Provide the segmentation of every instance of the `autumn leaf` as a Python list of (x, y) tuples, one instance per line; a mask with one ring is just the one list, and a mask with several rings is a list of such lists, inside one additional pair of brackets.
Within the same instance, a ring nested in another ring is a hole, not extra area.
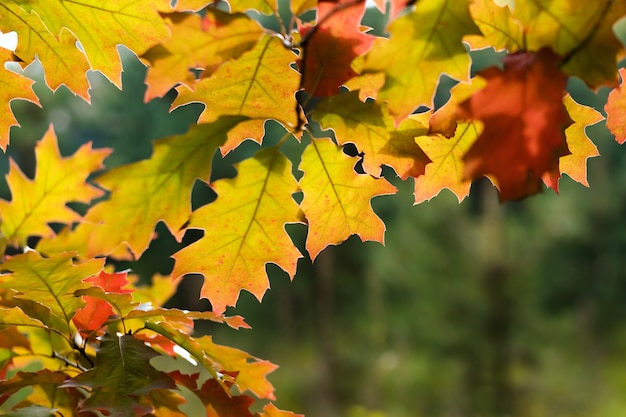
[(215, 417), (255, 417), (249, 409), (251, 405), (255, 402), (254, 398), (244, 395), (232, 395), (226, 392), (215, 379), (209, 379), (204, 382), (200, 388), (196, 388), (192, 384), (186, 385), (200, 399), (207, 409), (208, 416)]
[(620, 86), (611, 91), (609, 95), (604, 109), (605, 109), (607, 115), (606, 122), (607, 127), (612, 133), (619, 144), (626, 142), (626, 112), (623, 110), (626, 109), (626, 68), (620, 68), (619, 72), (621, 79)]
[(370, 204), (372, 198), (379, 195), (394, 194), (397, 190), (384, 179), (376, 179), (368, 175), (359, 175), (353, 170), (357, 159), (344, 154), (341, 147), (336, 145), (329, 139), (312, 139), (311, 143), (304, 151), (299, 169), (305, 173), (299, 183), (305, 196), (300, 206), (308, 221), (308, 232), (306, 247), (312, 260), (327, 246), (339, 244), (355, 233), (364, 241), (377, 241), (383, 243), (384, 239), (385, 225), (373, 211)]
[(249, 10), (254, 10), (259, 13), (269, 15), (277, 12), (278, 7), (277, 0), (228, 0), (230, 7), (231, 13), (242, 12)]
[[(87, 100), (89, 99), (87, 92), (89, 85), (85, 72), (90, 68), (89, 63), (85, 56), (76, 46), (77, 37), (69, 31), (60, 29), (55, 33), (50, 33), (49, 28), (41, 19), (39, 13), (33, 13), (23, 8), (27, 5), (24, 0), (12, 0), (0, 2), (0, 13), (2, 20), (0, 28), (1, 32), (15, 31), (18, 35), (18, 44), (14, 54), (29, 65), (37, 57), (42, 64), (46, 72), (46, 83), (55, 91), (61, 84), (65, 84), (73, 91)], [(39, 6), (44, 3), (39, 1)], [(12, 86), (13, 89), (18, 86)]]
[(307, 25), (300, 28), (303, 50), (303, 59), (299, 64), (303, 76), (302, 87), (315, 96), (327, 96), (337, 94), (341, 85), (357, 74), (351, 67), (352, 60), (366, 52), (371, 46), (375, 38), (362, 32), (360, 26), (365, 10), (365, 2), (349, 0), (334, 1), (330, 0), (319, 0), (318, 5), (316, 26)]
[[(66, 37), (71, 33), (77, 38), (88, 60), (91, 69), (99, 70), (121, 89), (121, 73), (122, 67), (117, 48), (119, 43), (122, 43), (136, 54), (141, 55), (151, 47), (166, 40), (170, 34), (165, 21), (159, 15), (154, 0), (137, 0), (130, 2), (122, 0), (107, 1), (95, 0), (72, 1), (68, 0), (41, 0), (35, 3), (29, 0), (13, 0), (32, 16), (39, 16), (54, 37)], [(74, 68), (74, 74), (79, 73), (81, 77), (85, 74), (83, 68)], [(40, 53), (44, 50), (39, 48), (32, 53)], [(83, 95), (81, 90), (75, 90), (76, 93)], [(18, 32), (20, 39), (25, 36)]]
[(531, 1), (516, 2), (514, 14), (523, 24), (527, 51), (538, 51), (544, 47), (550, 47), (557, 55), (569, 57), (561, 68), (566, 74), (579, 77), (592, 87), (616, 84), (615, 65), (624, 52), (624, 47), (613, 32), (613, 24), (626, 15), (626, 1), (601, 0), (592, 2), (572, 2), (568, 0), (537, 0)]
[(165, 16), (171, 24), (172, 35), (170, 39), (148, 50), (142, 57), (150, 62), (146, 82), (147, 86), (146, 95), (146, 100), (166, 94), (171, 88), (180, 83), (184, 83), (188, 87), (192, 87), (197, 77), (192, 70), (202, 70), (202, 77), (208, 77), (223, 63), (236, 58), (254, 46), (263, 33), (259, 24), (244, 14), (230, 14), (210, 7), (202, 17), (196, 14), (182, 13), (173, 13)]
[(525, 33), (520, 21), (516, 18), (511, 10), (508, 6), (499, 6), (492, 0), (471, 0), (469, 8), (471, 16), (481, 33), (469, 35), (464, 38), (474, 49), (479, 49), (492, 47), (498, 50), (506, 50), (510, 53), (514, 53), (524, 48), (524, 39)]
[(407, 119), (405, 123), (396, 130), (393, 126), (393, 120), (389, 115), (385, 107), (373, 102), (360, 102), (358, 90), (350, 93), (333, 96), (325, 99), (317, 105), (312, 115), (313, 119), (318, 120), (324, 129), (333, 129), (339, 144), (354, 143), (360, 151), (364, 152), (363, 165), (364, 171), (376, 177), (381, 176), (381, 165), (391, 166), (401, 178), (406, 179), (409, 175), (414, 176), (421, 175), (424, 171), (424, 166), (430, 161), (414, 141), (414, 137), (425, 134), (428, 128), (414, 119)]
[(465, 165), (465, 176), (471, 180), (487, 175), (493, 176), (503, 200), (515, 200), (539, 192), (541, 188), (541, 177), (547, 172), (558, 168), (559, 157), (569, 154), (564, 131), (571, 121), (562, 102), (567, 78), (559, 69), (560, 58), (547, 48), (535, 53), (522, 52), (507, 56), (504, 60), (504, 71), (492, 67), (479, 74), (487, 81), (487, 86), (460, 105), (460, 116), (475, 120), (482, 120), (485, 129), (463, 158)]
[(12, 395), (25, 387), (29, 387), (41, 385), (52, 385), (55, 389), (62, 384), (68, 377), (63, 371), (53, 371), (46, 369), (44, 369), (37, 372), (27, 372), (19, 371), (11, 379), (4, 379), (0, 380), (0, 404), (1, 404)]
[(309, 10), (316, 8), (318, 1), (316, 0), (292, 0), (288, 3), (290, 3), (290, 8), (292, 12), (296, 17), (303, 13)]
[(558, 192), (558, 181), (561, 174), (565, 173), (573, 179), (587, 187), (590, 187), (587, 179), (587, 159), (593, 157), (600, 155), (595, 145), (585, 133), (585, 127), (600, 122), (603, 116), (592, 108), (580, 104), (573, 100), (569, 94), (563, 100), (566, 109), (573, 122), (570, 126), (565, 129), (565, 134), (568, 148), (572, 154), (562, 156), (559, 160), (559, 170), (544, 174), (544, 181), (547, 186)]
[(156, 370), (150, 363), (150, 359), (157, 356), (156, 352), (131, 335), (107, 335), (100, 338), (101, 343), (97, 351), (94, 368), (75, 377), (63, 384), (64, 387), (84, 387), (89, 389), (91, 393), (81, 406), (81, 411), (93, 411), (97, 410), (107, 414), (122, 415), (152, 412), (152, 407), (138, 400), (155, 389), (164, 388), (176, 388), (173, 380), (164, 373)]
[(218, 180), (212, 186), (218, 196), (216, 201), (200, 208), (192, 214), (189, 227), (204, 230), (204, 237), (173, 255), (176, 261), (172, 275), (176, 280), (187, 273), (200, 273), (204, 275), (204, 282), (200, 296), (210, 299), (215, 314), (221, 314), (227, 306), (235, 304), (241, 289), (249, 291), (260, 300), (269, 286), (265, 270), (266, 263), (275, 263), (293, 277), (301, 254), (291, 241), (283, 225), (300, 222), (299, 209), (292, 196), (299, 188), (291, 173), (291, 163), (275, 147), (258, 152), (255, 157), (238, 164), (239, 175), (233, 179)]
[(299, 74), (289, 66), (296, 58), (295, 54), (286, 48), (276, 36), (264, 35), (254, 48), (233, 61), (224, 64), (208, 78), (198, 81), (194, 92), (184, 87), (179, 89), (179, 95), (174, 103), (174, 107), (191, 102), (201, 102), (206, 106), (197, 123), (211, 123), (224, 115), (235, 115), (244, 116), (250, 119), (229, 130), (227, 142), (222, 146), (222, 154), (226, 153), (238, 146), (244, 139), (251, 138), (260, 144), (264, 124), (267, 119), (274, 119), (289, 128), (294, 128), (298, 123), (295, 94), (299, 84)]
[[(45, 325), (40, 321), (33, 318), (29, 316), (21, 309), (17, 307), (9, 308), (0, 307), (0, 331), (4, 331), (6, 330), (5, 326), (29, 326), (36, 327), (45, 328)], [(0, 342), (0, 347), (2, 344)]]
[(110, 152), (106, 150), (92, 150), (90, 144), (84, 145), (70, 157), (62, 158), (57, 148), (56, 138), (51, 127), (35, 148), (37, 166), (34, 180), (27, 178), (20, 170), (15, 162), (11, 161), (7, 179), (12, 195), (11, 201), (0, 200), (0, 212), (2, 216), (1, 231), (12, 245), (25, 246), (28, 236), (51, 236), (53, 231), (47, 225), (52, 222), (69, 223), (80, 219), (80, 215), (66, 206), (67, 202), (81, 202), (88, 203), (93, 199), (102, 195), (102, 191), (88, 184), (86, 180), (91, 173), (102, 168), (102, 161)]
[(83, 220), (73, 232), (61, 235), (58, 239), (42, 242), (38, 249), (46, 253), (62, 250), (86, 251), (87, 256), (112, 253), (119, 244), (125, 243), (136, 258), (147, 249), (152, 238), (154, 228), (159, 221), (164, 221), (175, 235), (187, 221), (191, 213), (191, 191), (197, 178), (208, 180), (210, 175), (212, 158), (217, 149), (226, 140), (226, 132), (242, 120), (242, 117), (223, 117), (212, 123), (192, 127), (187, 133), (155, 141), (153, 155), (148, 159), (113, 169), (97, 178), (97, 182), (111, 191), (110, 199), (95, 205), (88, 211)]
[(432, 106), (433, 97), (439, 76), (444, 73), (453, 78), (464, 81), (469, 79), (470, 58), (462, 43), (462, 39), (465, 35), (479, 33), (478, 29), (470, 18), (467, 1), (432, 0), (434, 1), (419, 1), (411, 12), (399, 17), (390, 24), (388, 29), (391, 34), (390, 40), (374, 47), (366, 56), (361, 73), (383, 72), (386, 77), (384, 86), (378, 95), (378, 100), (385, 101), (397, 123), (405, 118), (421, 105)]
[(304, 417), (303, 415), (281, 410), (278, 409), (273, 403), (269, 403), (264, 407), (263, 412), (258, 417)]
[(2, 65), (0, 69), (0, 101), (4, 107), (0, 113), (0, 149), (5, 150), (9, 142), (9, 131), (11, 126), (18, 125), (10, 105), (10, 103), (17, 98), (30, 101), (34, 103), (38, 103), (38, 99), (35, 95), (31, 87), (33, 82), (25, 77), (5, 68), (5, 63), (11, 60), (11, 51), (0, 48), (0, 62)]
[(49, 310), (52, 317), (48, 320), (38, 314), (34, 315), (25, 310), (27, 314), (42, 321), (49, 327), (59, 329), (64, 333), (68, 332), (70, 322), (76, 311), (84, 305), (84, 301), (74, 295), (76, 291), (87, 288), (91, 285), (83, 280), (88, 277), (97, 274), (103, 268), (104, 259), (93, 259), (76, 265), (72, 264), (73, 253), (67, 253), (47, 258), (43, 258), (32, 250), (23, 254), (14, 256), (3, 263), (2, 269), (11, 273), (0, 275), (0, 287), (18, 293), (14, 296), (19, 299), (32, 300)]
[[(127, 272), (119, 272), (109, 273), (105, 271), (101, 271), (98, 275), (88, 277), (84, 281), (95, 286), (87, 289), (87, 291), (99, 290), (103, 293), (95, 296), (80, 290), (75, 293), (77, 295), (82, 295), (85, 302), (85, 306), (77, 310), (72, 320), (83, 337), (100, 328), (107, 320), (111, 316), (115, 314), (125, 315), (126, 312), (122, 309), (122, 306), (132, 309), (132, 301), (131, 290), (122, 288), (129, 284), (126, 278)], [(118, 297), (117, 303), (114, 299), (107, 300), (107, 295), (114, 294), (121, 296), (126, 296), (126, 299)], [(113, 304), (117, 307), (117, 311), (114, 311)]]

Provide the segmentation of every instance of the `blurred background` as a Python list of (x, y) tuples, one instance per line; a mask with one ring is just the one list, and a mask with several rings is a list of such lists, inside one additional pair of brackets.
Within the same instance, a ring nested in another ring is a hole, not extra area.
[[(197, 331), (212, 333), (217, 342), (240, 348), (281, 366), (270, 377), (276, 388), (277, 406), (313, 417), (506, 417), (600, 417), (626, 415), (626, 257), (626, 221), (626, 154), (601, 123), (586, 129), (603, 156), (588, 160), (590, 190), (564, 176), (559, 197), (552, 190), (520, 202), (500, 205), (494, 188), (486, 181), (474, 184), (470, 197), (461, 204), (446, 190), (429, 202), (413, 207), (412, 181), (400, 182), (390, 170), (386, 176), (400, 189), (398, 195), (375, 198), (372, 205), (387, 225), (386, 244), (362, 243), (355, 236), (340, 246), (325, 249), (314, 263), (303, 258), (293, 282), (274, 264), (267, 267), (272, 287), (260, 305), (252, 295), (243, 293), (236, 308), (227, 313), (243, 315), (254, 329), (237, 331), (218, 325), (200, 325)], [(88, 74), (91, 84), (91, 106), (61, 86), (55, 93), (48, 89), (36, 64), (26, 69), (26, 75), (36, 80), (34, 88), (43, 106), (16, 100), (11, 105), (21, 126), (12, 128), (10, 147), (0, 161), (2, 173), (8, 172), (7, 155), (15, 159), (29, 177), (34, 174), (34, 145), (52, 122), (64, 156), (72, 153), (84, 142), (115, 149), (106, 162), (108, 168), (146, 158), (151, 154), (153, 140), (185, 132), (203, 108), (194, 104), (168, 112), (175, 93), (144, 104), (145, 68), (131, 52), (120, 49), (124, 67), (122, 91), (97, 72)], [(174, 263), (168, 256), (200, 235), (190, 231), (179, 244), (162, 223), (150, 248), (137, 262), (117, 263), (116, 269), (131, 268), (147, 285), (154, 273), (169, 274)], [(168, 306), (209, 309), (209, 303), (197, 300), (201, 277), (186, 277)], [(233, 165), (259, 148), (247, 142), (223, 159), (216, 156), (212, 180), (235, 175)], [(579, 80), (571, 79), (569, 88), (574, 98), (601, 111), (609, 90), (589, 91)], [(492, 50), (473, 53), (474, 70), (496, 63), (499, 57)], [(195, 208), (216, 198), (205, 184), (198, 182), (192, 197)], [(302, 225), (289, 225), (288, 230), (303, 253), (306, 230)], [(382, 31), (385, 17), (371, 9), (363, 22)], [(446, 101), (446, 91), (453, 83), (443, 77), (436, 101), (440, 104)], [(266, 143), (283, 134), (282, 128), (268, 122)], [(0, 197), (11, 199), (5, 181), (0, 188)]]

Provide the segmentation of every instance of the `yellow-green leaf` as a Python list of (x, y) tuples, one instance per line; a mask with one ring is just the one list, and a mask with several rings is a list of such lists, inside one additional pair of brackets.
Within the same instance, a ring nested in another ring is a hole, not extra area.
[(215, 314), (221, 314), (227, 306), (235, 304), (241, 289), (249, 291), (260, 300), (269, 286), (265, 269), (266, 263), (274, 263), (287, 272), (290, 277), (294, 276), (298, 259), (302, 256), (290, 239), (284, 227), (286, 223), (296, 223), (301, 221), (298, 207), (291, 195), (299, 189), (291, 173), (291, 163), (275, 147), (260, 151), (254, 158), (246, 160), (238, 165), (239, 175), (233, 179), (224, 179), (214, 182), (213, 187), (218, 196), (216, 201), (200, 208), (192, 214), (189, 227), (204, 230), (204, 237), (174, 255), (176, 262), (172, 275), (176, 278), (189, 273), (200, 273), (204, 275), (204, 282), (200, 296), (210, 299)]
[(425, 174), (415, 179), (415, 204), (429, 200), (438, 194), (443, 188), (447, 188), (454, 193), (460, 202), (470, 193), (471, 180), (464, 178), (464, 164), (462, 158), (470, 147), (476, 140), (480, 132), (476, 122), (472, 123), (460, 123), (456, 129), (454, 137), (448, 139), (442, 135), (428, 135), (417, 137), (416, 142), (433, 162), (426, 166)]
[[(69, 324), (76, 310), (84, 305), (84, 301), (73, 293), (79, 290), (89, 288), (91, 284), (82, 281), (87, 277), (97, 274), (103, 267), (104, 259), (93, 259), (77, 265), (72, 264), (73, 253), (60, 254), (49, 258), (44, 258), (32, 250), (11, 258), (2, 264), (2, 269), (11, 273), (0, 275), (0, 288), (16, 292), (15, 298), (24, 299), (28, 301), (32, 300), (50, 310), (54, 321), (47, 321), (45, 324), (62, 332), (68, 332)], [(38, 315), (38, 319), (42, 318)]]
[[(31, 0), (13, 0), (27, 11), (36, 13), (53, 35), (63, 37), (67, 30), (77, 38), (88, 59), (91, 69), (99, 70), (121, 88), (121, 63), (117, 49), (118, 44), (122, 43), (138, 55), (142, 54), (151, 47), (166, 40), (170, 35), (166, 22), (159, 16), (157, 4), (154, 0), (136, 0), (132, 1), (122, 0), (39, 0), (35, 3)], [(74, 69), (82, 75), (82, 69)]]
[(169, 40), (148, 50), (142, 57), (151, 63), (146, 80), (147, 85), (146, 98), (149, 99), (163, 95), (178, 83), (185, 83), (188, 87), (193, 85), (195, 81), (195, 75), (191, 72), (190, 68), (202, 70), (202, 76), (207, 77), (211, 74), (223, 63), (236, 58), (253, 47), (263, 33), (259, 24), (244, 14), (239, 13), (232, 15), (216, 9), (207, 9), (204, 18), (196, 14), (182, 13), (173, 13), (165, 16), (171, 22), (172, 36)]
[(344, 154), (341, 147), (336, 145), (329, 139), (312, 139), (311, 144), (305, 149), (299, 169), (305, 173), (300, 183), (304, 196), (301, 207), (307, 219), (309, 228), (306, 244), (311, 259), (315, 258), (326, 246), (339, 244), (355, 233), (364, 241), (373, 241), (384, 242), (385, 225), (372, 209), (370, 203), (371, 198), (381, 195), (394, 194), (397, 190), (383, 178), (376, 179), (368, 175), (359, 175), (353, 170), (357, 160)]
[(462, 39), (465, 35), (479, 33), (468, 12), (468, 2), (464, 0), (450, 1), (446, 0), (418, 1), (414, 10), (392, 22), (388, 29), (391, 35), (388, 42), (376, 44), (367, 55), (362, 69), (362, 73), (384, 72), (387, 79), (377, 98), (387, 102), (391, 113), (397, 121), (402, 120), (421, 105), (432, 106), (433, 97), (439, 76), (444, 73), (457, 80), (469, 80), (470, 58), (462, 43)]
[(195, 91), (184, 88), (180, 88), (180, 93), (173, 106), (194, 102), (204, 103), (206, 107), (199, 120), (200, 124), (214, 121), (222, 115), (241, 115), (251, 119), (243, 122), (229, 132), (227, 143), (222, 148), (223, 154), (235, 148), (246, 138), (251, 138), (260, 143), (264, 124), (267, 119), (274, 119), (291, 129), (297, 125), (296, 101), (294, 92), (298, 89), (300, 76), (290, 65), (296, 58), (295, 54), (286, 48), (279, 38), (265, 34), (254, 48), (235, 60), (224, 64), (211, 76), (198, 82)]
[(506, 49), (509, 53), (513, 53), (524, 48), (524, 33), (522, 25), (513, 15), (509, 6), (499, 6), (492, 0), (473, 0), (470, 4), (470, 13), (474, 21), (482, 33), (477, 35), (469, 35), (465, 39), (473, 48), (478, 49), (492, 47), (498, 50)]
[[(137, 257), (146, 250), (152, 238), (154, 228), (159, 221), (164, 221), (173, 232), (177, 233), (191, 215), (191, 191), (196, 178), (207, 180), (210, 175), (213, 155), (226, 138), (226, 132), (244, 118), (236, 117), (222, 117), (213, 123), (195, 126), (186, 133), (155, 142), (153, 155), (148, 159), (113, 169), (97, 179), (98, 183), (111, 191), (111, 198), (92, 207), (73, 233), (75, 240), (74, 247), (63, 244), (58, 248), (64, 250), (73, 249), (89, 256), (111, 253), (118, 245), (125, 243), (132, 253)], [(53, 241), (37, 248), (45, 252), (53, 249)]]
[(88, 203), (93, 199), (102, 195), (102, 191), (88, 184), (86, 180), (90, 174), (102, 168), (102, 160), (109, 154), (109, 150), (92, 150), (90, 144), (84, 145), (70, 157), (62, 158), (57, 148), (56, 138), (51, 127), (36, 147), (35, 152), (37, 163), (34, 181), (24, 175), (15, 162), (11, 161), (11, 166), (7, 178), (12, 195), (11, 201), (0, 200), (0, 212), (2, 216), (1, 230), (11, 244), (25, 247), (28, 236), (51, 236), (53, 231), (47, 225), (51, 222), (70, 223), (80, 219), (80, 215), (66, 206), (66, 202), (81, 202)]

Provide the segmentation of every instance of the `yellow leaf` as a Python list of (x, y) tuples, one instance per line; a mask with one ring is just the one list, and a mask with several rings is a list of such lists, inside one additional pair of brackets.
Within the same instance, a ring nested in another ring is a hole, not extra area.
[[(166, 40), (170, 35), (166, 22), (160, 17), (155, 0), (110, 0), (106, 1), (98, 0), (39, 0), (35, 3), (31, 0), (13, 0), (27, 11), (36, 13), (54, 36), (65, 36), (64, 32), (69, 31), (77, 38), (88, 59), (91, 69), (100, 71), (121, 88), (121, 72), (122, 68), (117, 49), (118, 44), (122, 43), (138, 55), (142, 54), (151, 47)], [(82, 69), (75, 69), (75, 73), (80, 71), (82, 74)], [(42, 53), (38, 49), (35, 53)]]
[[(589, 188), (587, 177), (587, 159), (592, 157), (599, 156), (599, 152), (594, 144), (585, 133), (585, 127), (597, 123), (603, 119), (601, 114), (594, 110), (593, 108), (582, 105), (573, 100), (569, 94), (562, 100), (573, 122), (573, 123), (565, 129), (565, 135), (570, 154), (560, 157), (559, 162), (559, 170), (561, 174), (566, 174), (576, 181)], [(561, 175), (556, 174), (553, 179), (548, 176), (544, 176), (544, 182), (556, 191), (558, 190), (558, 177)]]
[(390, 112), (398, 122), (405, 118), (421, 105), (432, 106), (433, 97), (439, 76), (444, 73), (457, 80), (469, 80), (470, 59), (461, 41), (465, 35), (479, 33), (469, 14), (467, 1), (434, 0), (417, 2), (413, 11), (398, 18), (388, 28), (391, 36), (388, 42), (376, 44), (367, 55), (362, 69), (363, 73), (384, 72), (386, 76), (385, 84), (378, 96), (378, 100), (387, 101)]
[(204, 18), (196, 14), (182, 13), (173, 13), (166, 16), (171, 23), (172, 35), (171, 39), (148, 50), (142, 57), (151, 63), (146, 80), (147, 87), (146, 100), (165, 94), (179, 82), (191, 87), (195, 81), (195, 76), (189, 68), (203, 70), (202, 76), (206, 77), (211, 74), (223, 63), (236, 58), (254, 46), (263, 32), (259, 24), (244, 14), (238, 14), (232, 15), (216, 9), (207, 9)]
[(9, 133), (10, 127), (17, 124), (10, 106), (10, 102), (18, 97), (38, 104), (38, 100), (31, 87), (34, 82), (14, 72), (10, 71), (4, 67), (6, 61), (11, 60), (11, 52), (0, 48), (0, 62), (3, 66), (0, 69), (0, 101), (5, 107), (0, 112), (0, 148), (5, 149), (9, 142)]
[(300, 75), (289, 65), (296, 60), (295, 54), (286, 48), (279, 38), (265, 34), (254, 48), (235, 60), (224, 64), (211, 76), (198, 82), (195, 92), (183, 87), (173, 106), (177, 106), (191, 102), (200, 102), (205, 104), (205, 111), (200, 115), (199, 123), (212, 122), (222, 115), (241, 115), (251, 119), (243, 122), (229, 132), (228, 139), (221, 152), (226, 153), (236, 147), (245, 139), (251, 138), (260, 143), (264, 124), (267, 119), (274, 119), (290, 128), (296, 127), (298, 121), (294, 91), (298, 90)]
[(364, 241), (373, 241), (384, 242), (385, 225), (372, 209), (370, 203), (371, 198), (381, 195), (393, 194), (398, 190), (382, 178), (377, 180), (369, 175), (359, 175), (353, 169), (357, 159), (349, 157), (342, 152), (342, 148), (336, 145), (329, 139), (312, 139), (311, 143), (304, 151), (300, 168), (305, 174), (300, 183), (304, 196), (301, 207), (308, 221), (309, 228), (306, 244), (310, 257), (314, 259), (326, 246), (339, 244), (355, 233)]
[(425, 134), (428, 130), (427, 125), (408, 122), (398, 130), (394, 129), (393, 122), (385, 107), (373, 102), (360, 102), (358, 90), (350, 93), (328, 97), (317, 105), (313, 113), (313, 118), (319, 121), (324, 129), (332, 128), (340, 145), (347, 143), (354, 143), (360, 151), (364, 152), (363, 167), (366, 172), (376, 177), (381, 176), (381, 165), (392, 166), (399, 176), (405, 179), (410, 175), (416, 176), (421, 174), (428, 159), (414, 142), (414, 136)]
[(558, 55), (570, 57), (562, 68), (567, 74), (580, 77), (592, 87), (596, 87), (606, 84), (615, 84), (617, 80), (615, 69), (616, 63), (623, 52), (623, 46), (616, 37), (613, 31), (613, 24), (626, 14), (626, 2), (609, 0), (575, 2), (568, 0), (537, 0), (533, 1), (517, 1), (513, 13), (523, 24), (526, 35), (526, 46), (529, 51), (537, 51), (545, 46), (552, 48)]
[[(120, 243), (125, 243), (136, 258), (146, 250), (152, 238), (154, 228), (159, 221), (164, 221), (175, 235), (191, 216), (191, 191), (196, 178), (209, 179), (212, 158), (217, 149), (226, 139), (226, 132), (241, 121), (242, 117), (224, 117), (213, 123), (194, 126), (188, 133), (160, 140), (155, 142), (153, 155), (149, 159), (113, 169), (97, 179), (98, 183), (111, 191), (110, 199), (93, 206), (85, 216), (83, 223), (79, 224), (75, 231), (75, 246), (63, 247), (64, 250), (72, 249), (90, 256), (111, 253)], [(50, 250), (51, 242), (44, 246), (38, 248), (43, 251)]]
[[(0, 2), (0, 13), (2, 20), (0, 29), (2, 32), (15, 31), (18, 35), (18, 44), (14, 54), (29, 65), (36, 57), (41, 61), (46, 73), (46, 83), (54, 90), (62, 84), (67, 85), (70, 89), (84, 98), (88, 99), (87, 91), (89, 87), (85, 72), (89, 69), (89, 64), (85, 56), (76, 46), (76, 37), (66, 29), (59, 28), (56, 33), (51, 33), (38, 14), (28, 12), (18, 5), (19, 1), (12, 0)], [(38, 12), (40, 8), (38, 4)]]
[(230, 4), (231, 13), (240, 12), (244, 12), (248, 10), (254, 10), (259, 13), (268, 15), (277, 12), (278, 7), (277, 0), (228, 0), (229, 6)]
[(509, 53), (513, 53), (524, 48), (524, 33), (522, 25), (513, 15), (509, 6), (499, 6), (492, 0), (473, 0), (470, 4), (469, 8), (471, 16), (482, 33), (482, 35), (469, 35), (464, 39), (470, 44), (472, 48), (477, 49), (492, 47), (498, 50), (506, 49)]
[(51, 127), (36, 147), (35, 152), (37, 163), (35, 181), (31, 180), (22, 173), (16, 163), (11, 160), (11, 166), (7, 179), (12, 195), (11, 202), (0, 200), (0, 212), (2, 216), (1, 230), (11, 244), (25, 247), (28, 236), (49, 236), (53, 232), (47, 225), (51, 222), (70, 223), (80, 219), (80, 215), (67, 207), (66, 202), (81, 202), (88, 203), (93, 199), (103, 195), (102, 191), (88, 184), (86, 180), (90, 174), (102, 168), (102, 160), (109, 154), (108, 150), (92, 150), (90, 144), (84, 145), (70, 157), (62, 158), (59, 153), (55, 136)]
[(459, 123), (453, 138), (446, 138), (441, 135), (428, 135), (417, 137), (416, 142), (433, 162), (426, 166), (425, 174), (415, 179), (415, 204), (429, 200), (438, 194), (444, 187), (452, 191), (460, 202), (469, 194), (471, 181), (464, 178), (464, 170), (465, 166), (462, 159), (466, 152), (475, 141), (480, 133), (476, 122), (472, 123)]
[(221, 314), (227, 306), (235, 304), (241, 289), (249, 291), (260, 300), (269, 286), (265, 269), (266, 263), (275, 263), (293, 277), (301, 254), (291, 241), (284, 227), (286, 223), (301, 222), (299, 209), (291, 195), (299, 189), (291, 173), (291, 163), (275, 147), (260, 151), (254, 158), (246, 160), (238, 165), (239, 175), (233, 179), (218, 180), (212, 185), (218, 196), (216, 201), (200, 208), (192, 214), (189, 227), (205, 230), (204, 237), (174, 255), (176, 262), (172, 276), (177, 278), (189, 273), (200, 273), (204, 275), (204, 282), (200, 296), (210, 299), (215, 314)]

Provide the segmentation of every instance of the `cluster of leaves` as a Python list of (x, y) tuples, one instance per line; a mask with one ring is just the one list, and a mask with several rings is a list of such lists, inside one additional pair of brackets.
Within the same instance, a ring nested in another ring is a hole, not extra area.
[[(235, 349), (214, 344), (210, 337), (192, 338), (194, 320), (207, 319), (245, 328), (242, 318), (222, 316), (227, 306), (234, 306), (242, 288), (261, 299), (268, 287), (265, 265), (273, 262), (293, 277), (302, 254), (285, 230), (285, 224), (302, 223), (308, 227), (305, 249), (312, 260), (327, 246), (339, 244), (352, 235), (383, 243), (385, 226), (371, 208), (370, 199), (397, 191), (381, 173), (389, 166), (403, 181), (414, 177), (416, 204), (430, 199), (447, 187), (461, 200), (469, 194), (471, 181), (487, 176), (499, 190), (502, 200), (518, 199), (539, 192), (545, 184), (556, 191), (562, 173), (586, 185), (586, 158), (598, 155), (584, 128), (603, 119), (599, 113), (574, 101), (565, 91), (568, 77), (578, 76), (591, 88), (618, 86), (617, 63), (625, 51), (612, 28), (626, 13), (626, 2), (607, 0), (574, 4), (569, 1), (533, 0), (502, 6), (491, 0), (378, 0), (375, 5), (388, 13), (388, 37), (372, 36), (361, 25), (366, 6), (363, 0), (292, 0), (287, 11), (279, 9), (278, 1), (138, 0), (25, 1), (11, 0), (1, 3), (0, 31), (18, 33), (16, 49), (1, 49), (0, 146), (6, 148), (13, 119), (9, 103), (15, 99), (37, 101), (29, 80), (13, 69), (39, 59), (51, 89), (64, 85), (89, 102), (88, 70), (100, 71), (119, 86), (121, 67), (116, 46), (122, 43), (148, 64), (146, 102), (176, 88), (174, 107), (200, 102), (205, 109), (187, 133), (155, 141), (151, 158), (112, 169), (90, 181), (109, 152), (85, 145), (69, 157), (61, 158), (52, 128), (37, 145), (35, 179), (28, 179), (13, 161), (7, 178), (12, 194), (11, 201), (0, 201), (2, 245), (24, 249), (35, 238), (35, 248), (5, 258), (0, 279), (0, 342), (1, 362), (0, 403), (19, 392), (22, 397), (13, 407), (26, 416), (58, 410), (61, 415), (180, 415), (178, 388), (185, 387), (200, 398), (210, 416), (249, 415), (253, 397), (273, 400), (273, 389), (265, 377), (275, 366)], [(204, 236), (176, 253), (171, 278), (156, 278), (150, 290), (135, 287), (123, 273), (105, 273), (106, 260), (136, 259), (145, 252), (160, 220), (180, 239), (188, 229), (202, 229)], [(237, 165), (238, 176), (209, 183), (217, 195), (216, 201), (192, 211), (191, 195), (195, 180), (210, 181), (214, 154), (228, 154), (246, 140), (258, 142), (263, 149)], [(186, 312), (161, 308), (181, 277), (194, 272), (205, 276), (201, 296), (211, 300), (211, 313)], [(606, 108), (607, 124), (619, 142), (626, 141), (626, 93), (623, 86), (612, 91)], [(157, 371), (150, 359), (180, 353), (191, 356), (210, 376)], [(470, 77), (470, 51), (490, 47), (507, 53), (501, 64)], [(442, 73), (458, 81), (447, 104), (434, 111), (433, 98)], [(274, 17), (281, 29), (271, 32), (245, 13), (250, 11)], [(285, 134), (277, 140), (266, 137), (266, 122), (280, 123)], [(289, 416), (268, 404), (260, 416)], [(71, 209), (66, 203), (90, 204), (85, 215)], [(285, 151), (286, 144), (299, 143), (297, 155)], [(23, 371), (35, 359), (40, 367), (33, 372)], [(353, 156), (343, 148), (357, 148)]]

